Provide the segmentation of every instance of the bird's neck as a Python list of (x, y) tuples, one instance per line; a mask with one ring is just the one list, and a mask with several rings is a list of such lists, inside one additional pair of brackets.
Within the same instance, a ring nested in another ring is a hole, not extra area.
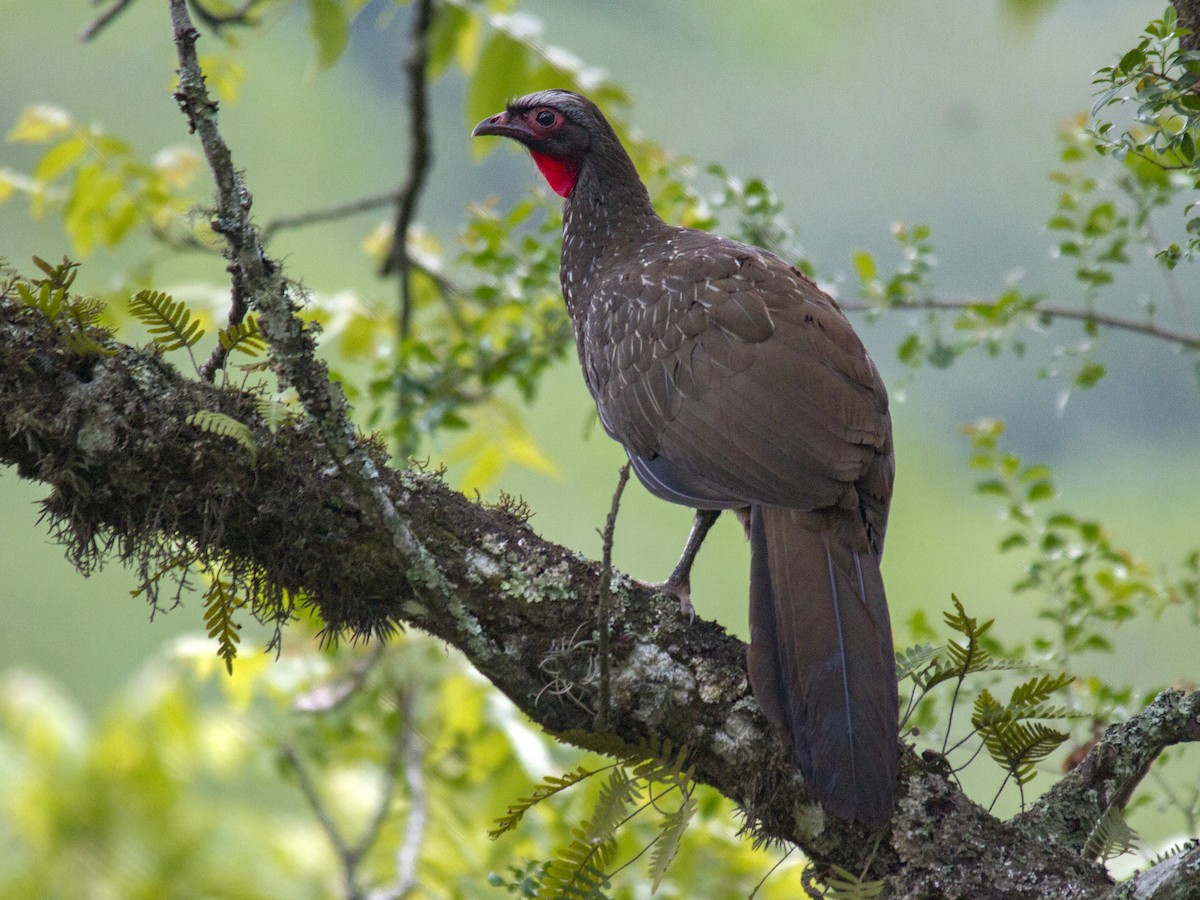
[(610, 152), (592, 154), (581, 168), (574, 187), (565, 202), (563, 216), (563, 242), (560, 271), (563, 293), (573, 317), (577, 315), (576, 302), (586, 296), (591, 283), (628, 255), (633, 254), (665, 225), (654, 209), (648, 193), (628, 155), (618, 143)]

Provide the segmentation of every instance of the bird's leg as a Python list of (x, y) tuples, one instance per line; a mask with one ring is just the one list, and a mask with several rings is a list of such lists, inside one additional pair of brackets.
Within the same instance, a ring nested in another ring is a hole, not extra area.
[(690, 619), (694, 619), (694, 609), (690, 597), (690, 573), (696, 557), (705, 538), (720, 514), (720, 510), (697, 510), (693, 522), (687, 543), (677, 564), (667, 581), (656, 587), (672, 595), (679, 601), (682, 611), (687, 613)]

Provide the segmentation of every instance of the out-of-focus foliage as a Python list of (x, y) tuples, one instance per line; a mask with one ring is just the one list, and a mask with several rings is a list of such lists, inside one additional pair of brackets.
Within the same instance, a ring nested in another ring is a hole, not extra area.
[[(1192, 259), (1200, 246), (1200, 213), (1191, 193), (1200, 188), (1200, 96), (1195, 88), (1200, 81), (1200, 51), (1184, 49), (1180, 41), (1184, 34), (1174, 8), (1168, 5), (1162, 18), (1149, 23), (1142, 39), (1113, 65), (1097, 71), (1095, 83), (1102, 88), (1093, 112), (1097, 119), (1088, 132), (1096, 141), (1096, 150), (1124, 161), (1137, 182), (1129, 193), (1148, 198), (1150, 206), (1185, 201), (1186, 242), (1171, 241), (1157, 248), (1158, 260), (1171, 269), (1185, 256)], [(1105, 118), (1119, 112), (1132, 116), (1132, 122), (1123, 127)]]
[[(606, 778), (588, 779), (527, 810), (517, 828), (497, 841), (487, 836), (494, 820), (547, 773), (583, 767), (613, 771), (611, 761), (555, 745), (537, 732), (458, 656), (430, 639), (402, 635), (381, 649), (351, 645), (315, 652), (298, 625), (279, 658), (243, 653), (230, 677), (214, 656), (213, 641), (180, 640), (136, 677), (98, 721), (89, 721), (56, 689), (33, 674), (11, 671), (0, 682), (0, 897), (312, 897), (345, 896), (346, 867), (330, 836), (359, 851), (351, 873), (361, 894), (395, 886), (397, 849), (411, 843), (418, 883), (410, 898), (521, 896), (520, 883), (552, 857), (576, 825), (590, 817)], [(692, 786), (687, 802), (691, 825), (678, 833), (675, 863), (660, 873), (659, 897), (747, 896), (778, 859), (778, 852), (757, 850), (737, 835), (732, 804), (704, 787)], [(637, 897), (654, 850), (634, 861), (660, 831), (641, 815), (618, 830), (610, 848), (614, 864), (632, 863), (605, 896)], [(800, 866), (790, 860), (774, 873), (757, 896), (769, 898), (796, 896)], [(659, 789), (636, 802), (671, 805)]]
[(140, 227), (159, 232), (184, 221), (193, 201), (187, 193), (202, 163), (196, 150), (186, 147), (164, 148), (150, 162), (136, 158), (133, 146), (96, 125), (77, 124), (65, 110), (45, 104), (27, 108), (7, 134), (8, 142), (46, 145), (46, 150), (34, 171), (26, 176), (0, 169), (0, 202), (18, 192), (27, 194), (31, 214), (37, 217), (54, 208), (62, 213), (63, 230), (78, 255), (84, 257), (98, 247), (114, 247)]

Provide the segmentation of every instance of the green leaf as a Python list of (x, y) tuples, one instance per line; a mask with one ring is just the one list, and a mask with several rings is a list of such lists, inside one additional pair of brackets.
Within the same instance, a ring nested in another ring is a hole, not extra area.
[(345, 10), (339, 0), (308, 0), (310, 13), (309, 30), (317, 46), (317, 63), (322, 68), (328, 68), (338, 61), (349, 41), (349, 20)]
[(61, 108), (45, 104), (38, 104), (24, 108), (18, 116), (17, 121), (7, 135), (8, 143), (44, 143), (59, 137), (72, 127), (72, 121), (69, 114)]
[(48, 183), (53, 181), (73, 166), (82, 156), (86, 150), (86, 141), (82, 135), (77, 134), (60, 142), (53, 147), (42, 157), (34, 171), (34, 178), (43, 183)]
[(1032, 503), (1051, 498), (1055, 496), (1055, 491), (1053, 485), (1050, 481), (1043, 480), (1036, 482), (1029, 487), (1027, 494), (1028, 501)]
[(875, 279), (877, 274), (877, 268), (873, 257), (869, 252), (863, 251), (857, 251), (852, 254), (852, 259), (855, 270), (863, 284), (867, 285)]
[[(433, 18), (428, 39), (428, 57), (427, 74), (430, 79), (435, 79), (441, 75), (453, 58), (464, 71), (469, 71), (468, 66), (477, 51), (478, 39), (481, 27), (481, 19), (466, 8), (448, 4), (439, 5)], [(476, 46), (471, 49), (472, 35)]]

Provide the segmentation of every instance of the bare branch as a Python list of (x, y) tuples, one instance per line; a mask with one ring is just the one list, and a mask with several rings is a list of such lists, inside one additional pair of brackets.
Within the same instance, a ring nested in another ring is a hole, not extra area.
[(271, 220), (261, 229), (262, 241), (267, 244), (277, 231), (339, 220), (399, 203), (403, 197), (400, 190), (370, 195), (354, 200), (324, 208), (297, 213), (289, 216), (281, 216)]
[(428, 119), (427, 74), (428, 51), (427, 40), (433, 17), (433, 0), (417, 0), (413, 13), (413, 18), (405, 61), (405, 70), (408, 81), (409, 133), (411, 139), (408, 174), (400, 191), (392, 245), (380, 273), (386, 275), (396, 272), (400, 280), (399, 338), (402, 342), (409, 333), (412, 306), (409, 272), (408, 236), (428, 171), (432, 162), (431, 140)]
[(358, 856), (342, 836), (332, 815), (321, 796), (305, 765), (294, 748), (288, 744), (284, 744), (282, 748), (283, 756), (295, 773), (298, 786), (323, 833), (332, 846), (341, 864), (345, 896), (350, 899), (358, 896), (356, 884)]
[(597, 605), (599, 673), (599, 693), (595, 725), (597, 731), (602, 733), (608, 730), (608, 710), (610, 699), (610, 670), (609, 665), (610, 611), (612, 572), (612, 551), (616, 521), (623, 492), (628, 482), (631, 464), (627, 461), (621, 468), (618, 481), (604, 528), (601, 534), (603, 544), (600, 580)]
[[(1149, 322), (1119, 317), (1088, 310), (1038, 303), (1029, 309), (1029, 313), (1051, 319), (1065, 319), (1085, 322), (1153, 337), (1189, 349), (1200, 349), (1200, 335), (1166, 329)], [(976, 299), (925, 298), (921, 299), (896, 301), (883, 305), (862, 301), (839, 302), (843, 310), (855, 311), (926, 310), (931, 309), (954, 311), (964, 311), (976, 306), (989, 306), (991, 301)]]
[(80, 42), (87, 42), (93, 39), (133, 3), (133, 0), (116, 0), (97, 17), (79, 36)]
[[(233, 305), (229, 317), (230, 324), (240, 322), (251, 305), (258, 311), (261, 328), (271, 348), (271, 365), (283, 385), (293, 387), (340, 471), (352, 480), (355, 490), (374, 499), (366, 514), (382, 522), (394, 548), (401, 553), (409, 565), (423, 567), (425, 557), (380, 481), (380, 464), (365, 447), (349, 417), (347, 400), (339, 384), (330, 378), (327, 366), (317, 358), (315, 330), (304, 325), (277, 265), (267, 257), (249, 215), (252, 197), (217, 126), (217, 105), (208, 95), (195, 50), (198, 35), (188, 15), (186, 0), (169, 0), (175, 41), (180, 62), (179, 87), (175, 95), (194, 132), (198, 134), (217, 187), (217, 212), (211, 225), (226, 240), (226, 257), (232, 280)], [(430, 585), (440, 581), (437, 571), (426, 572)]]
[(408, 791), (409, 809), (403, 838), (396, 851), (396, 880), (394, 885), (370, 892), (368, 896), (369, 900), (400, 900), (411, 892), (418, 885), (417, 868), (427, 817), (427, 797), (424, 780), (424, 745), (413, 724), (413, 697), (408, 692), (399, 697), (402, 720), (396, 749), (403, 750), (406, 786)]

